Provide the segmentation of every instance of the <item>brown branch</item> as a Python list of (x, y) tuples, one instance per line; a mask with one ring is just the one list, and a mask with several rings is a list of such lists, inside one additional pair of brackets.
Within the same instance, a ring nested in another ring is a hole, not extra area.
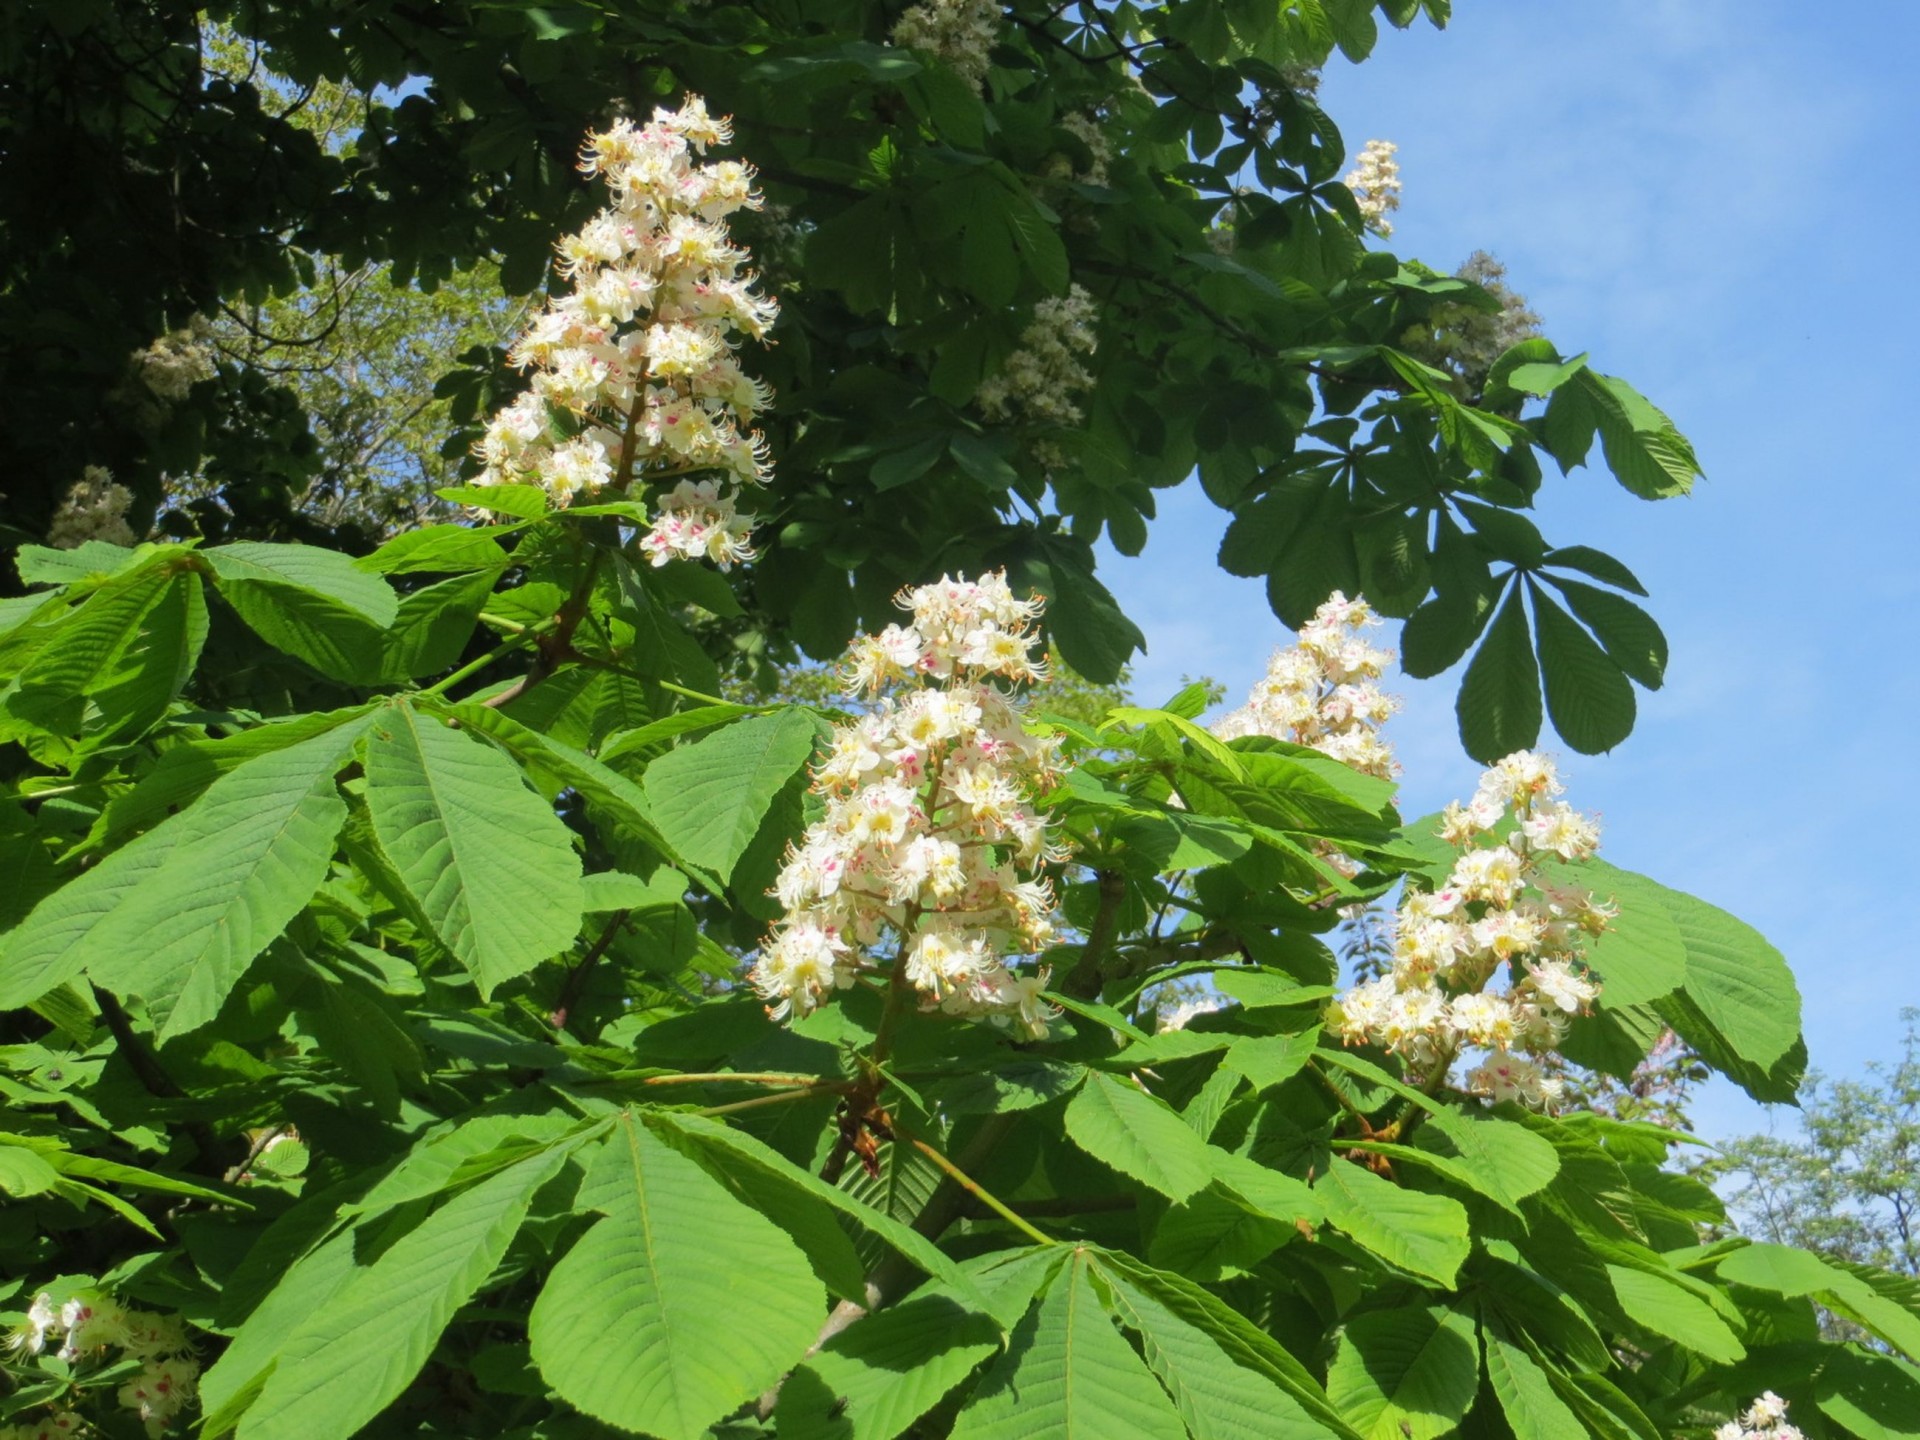
[[(158, 1100), (188, 1100), (187, 1094), (171, 1076), (134, 1028), (131, 1018), (116, 997), (96, 984), (89, 982), (97, 1007), (120, 1052), (144, 1089)], [(225, 1172), (221, 1162), (222, 1147), (211, 1128), (201, 1121), (183, 1120), (178, 1127), (192, 1140), (204, 1165), (211, 1167), (210, 1173), (219, 1174)]]
[(548, 1016), (549, 1023), (556, 1032), (564, 1030), (573, 1008), (577, 1005), (593, 967), (610, 947), (631, 912), (623, 909), (615, 911), (601, 934), (585, 954), (569, 971), (564, 981), (554, 1009)]

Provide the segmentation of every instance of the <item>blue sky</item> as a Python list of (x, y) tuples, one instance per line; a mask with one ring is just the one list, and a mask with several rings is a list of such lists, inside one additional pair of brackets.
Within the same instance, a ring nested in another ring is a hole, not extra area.
[[(1355, 153), (1371, 137), (1396, 141), (1405, 189), (1391, 248), (1449, 271), (1478, 247), (1498, 254), (1558, 345), (1634, 382), (1693, 439), (1709, 477), (1690, 498), (1647, 504), (1590, 470), (1548, 481), (1537, 516), (1550, 541), (1594, 544), (1624, 559), (1646, 583), (1673, 650), (1666, 689), (1641, 696), (1640, 725), (1617, 752), (1593, 759), (1560, 751), (1572, 801), (1603, 816), (1607, 858), (1724, 906), (1758, 927), (1785, 952), (1799, 980), (1813, 1065), (1836, 1076), (1896, 1054), (1902, 1005), (1920, 1005), (1915, 956), (1895, 911), (1912, 888), (1904, 812), (1920, 776), (1912, 735), (1920, 692), (1920, 497), (1900, 417), (1912, 403), (1906, 365), (1920, 339), (1920, 298), (1907, 242), (1919, 217), (1906, 149), (1920, 122), (1909, 59), (1920, 45), (1920, 6), (1868, 5), (1837, 25), (1816, 8), (1773, 0), (1638, 0), (1632, 5), (1541, 4), (1539, 0), (1460, 0), (1448, 31), (1388, 32), (1365, 65), (1331, 64), (1321, 96)], [(1224, 519), (1191, 484), (1168, 493), (1143, 557), (1105, 557), (1104, 573), (1150, 640), (1135, 691), (1155, 703), (1190, 673), (1222, 679), (1235, 704), (1284, 635), (1257, 582), (1228, 577), (1212, 563)], [(1397, 685), (1409, 703), (1390, 728), (1406, 768), (1403, 810), (1418, 815), (1471, 790), (1478, 770), (1459, 749), (1451, 711), (1458, 675)], [(1793, 1124), (1716, 1081), (1694, 1111), (1709, 1138)]]

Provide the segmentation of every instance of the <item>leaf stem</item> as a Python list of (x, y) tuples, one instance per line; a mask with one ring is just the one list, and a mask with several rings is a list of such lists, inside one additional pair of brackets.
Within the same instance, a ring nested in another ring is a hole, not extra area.
[(518, 627), (513, 635), (480, 657), (461, 667), (440, 681), (420, 692), (423, 696), (437, 696), (483, 670), (505, 656), (523, 647), (552, 627), (555, 621), (551, 618), (535, 625)]
[(737, 1102), (704, 1108), (693, 1113), (710, 1117), (826, 1094), (843, 1094), (853, 1087), (854, 1081), (836, 1081), (827, 1083), (796, 1088)]
[(832, 1083), (820, 1076), (771, 1072), (706, 1072), (702, 1073), (686, 1073), (648, 1077), (641, 1082), (646, 1085), (667, 1085), (691, 1083), (740, 1083), (790, 1087), (809, 1087)]
[(1033, 1226), (985, 1189), (937, 1150), (923, 1140), (912, 1138), (910, 1143), (929, 1158), (952, 1180), (981, 1203), (1037, 1244), (1052, 1245), (1055, 1241)]

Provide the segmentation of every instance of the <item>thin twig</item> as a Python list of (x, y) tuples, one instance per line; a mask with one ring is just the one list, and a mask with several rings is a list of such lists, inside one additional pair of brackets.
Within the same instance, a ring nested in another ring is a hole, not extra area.
[(554, 1009), (549, 1015), (549, 1023), (556, 1032), (565, 1028), (571, 1012), (580, 999), (591, 969), (611, 945), (631, 911), (626, 909), (616, 910), (601, 934), (585, 954), (569, 971), (564, 981)]

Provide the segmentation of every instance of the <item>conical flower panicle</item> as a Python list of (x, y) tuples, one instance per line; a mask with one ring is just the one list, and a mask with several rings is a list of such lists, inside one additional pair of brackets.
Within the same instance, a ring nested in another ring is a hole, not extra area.
[(655, 518), (641, 549), (656, 566), (676, 557), (706, 558), (724, 567), (751, 558), (751, 517), (735, 508), (742, 487), (763, 483), (770, 472), (766, 441), (749, 423), (772, 399), (767, 386), (743, 372), (734, 353), (739, 335), (765, 339), (777, 315), (777, 303), (757, 292), (746, 251), (731, 241), (725, 217), (760, 204), (751, 168), (737, 161), (695, 162), (708, 148), (731, 139), (727, 121), (710, 116), (702, 99), (690, 96), (678, 110), (659, 109), (641, 126), (625, 120), (588, 138), (580, 168), (605, 180), (614, 203), (559, 243), (558, 269), (572, 290), (548, 302), (509, 351), (510, 362), (533, 375), (530, 389), (494, 417), (476, 450), (484, 464), (477, 484), (538, 484), (562, 505), (610, 486), (653, 485)]
[(1011, 686), (1043, 677), (1037, 600), (1018, 600), (998, 572), (977, 580), (949, 579), (901, 592), (898, 602), (913, 618), (852, 643), (845, 673), (851, 688), (872, 699), (864, 716), (838, 726), (812, 781), (826, 812), (790, 851), (773, 891), (786, 910), (754, 965), (751, 979), (777, 1019), (804, 1014), (866, 972), (892, 975), (918, 993), (922, 1008), (1014, 1025), (1029, 1036), (1043, 1036), (1053, 1008), (1042, 998), (1049, 971), (1014, 972), (1015, 958), (1040, 952), (1055, 938), (1054, 899), (1043, 868), (1066, 858), (1035, 801), (1058, 777), (1056, 742), (1025, 729)]

